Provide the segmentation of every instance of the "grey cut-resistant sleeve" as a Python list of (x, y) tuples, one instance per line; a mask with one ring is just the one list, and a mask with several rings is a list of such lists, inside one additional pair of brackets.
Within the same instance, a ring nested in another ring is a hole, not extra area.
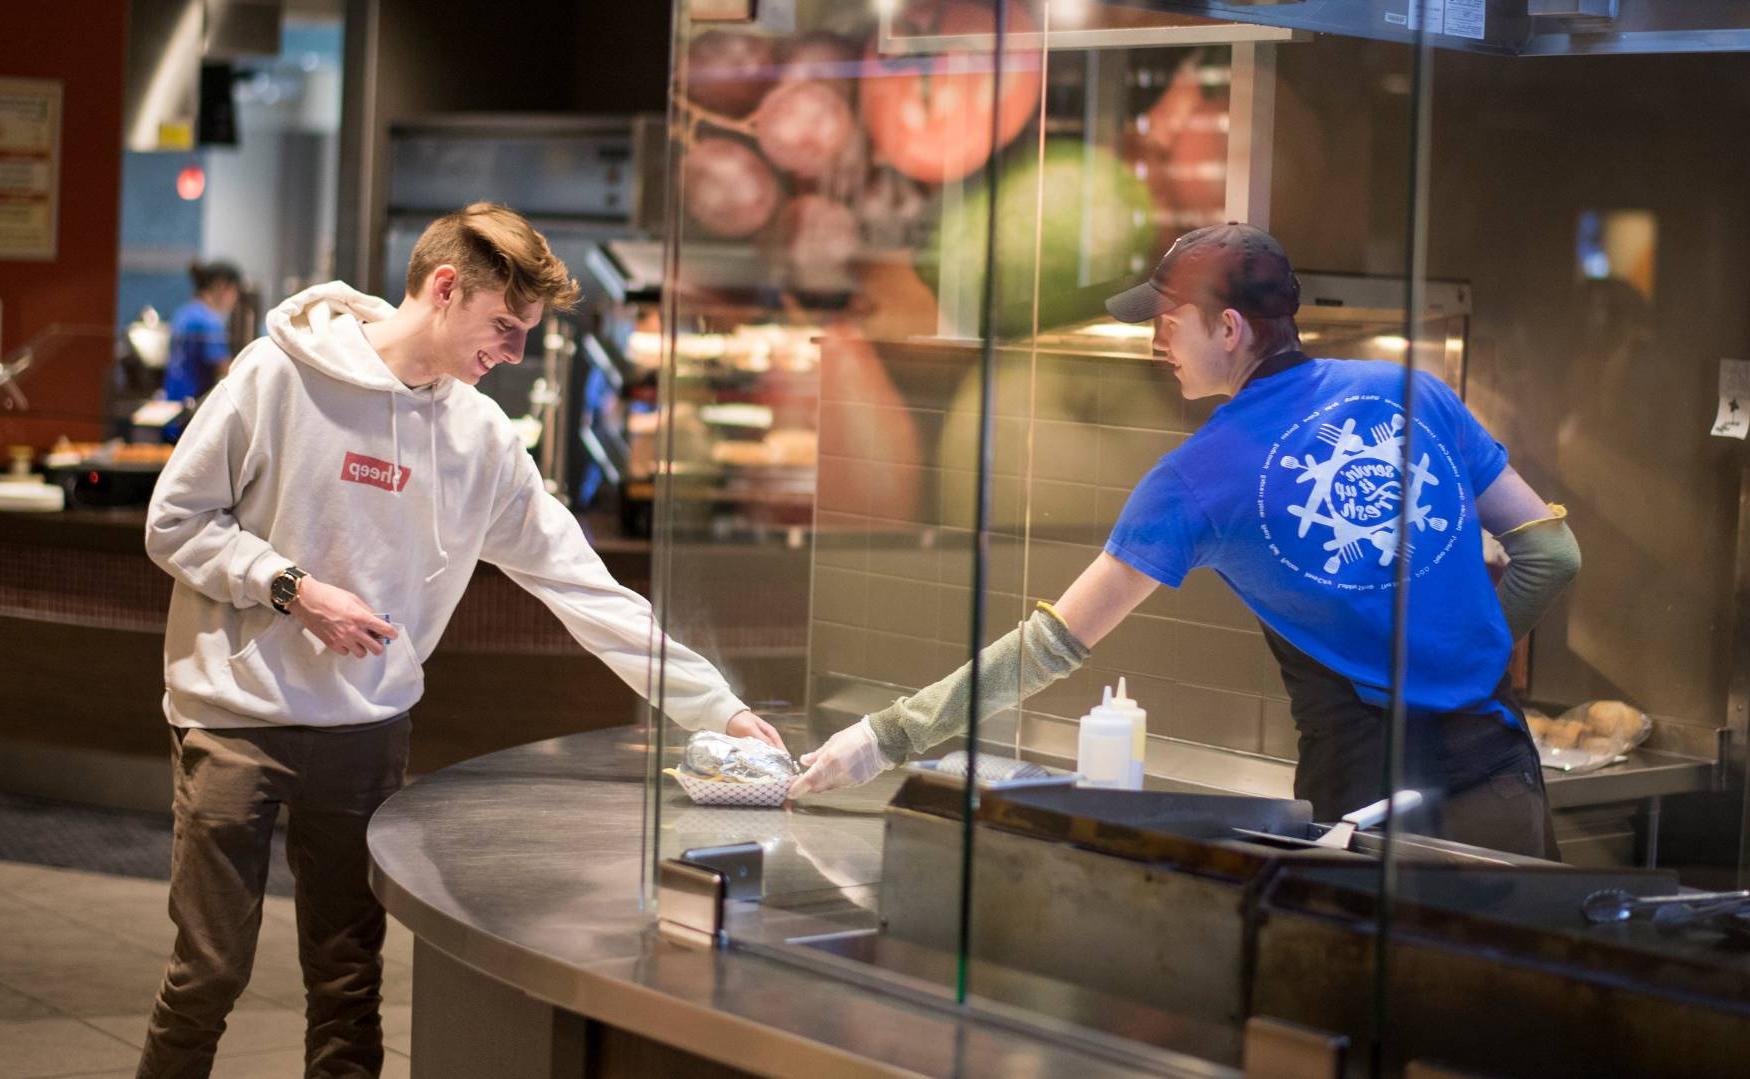
[(1578, 573), (1581, 565), (1580, 548), (1566, 521), (1566, 509), (1558, 506), (1551, 517), (1530, 522), (1496, 537), (1511, 559), (1496, 589), (1513, 639), (1518, 641), (1531, 631)]
[[(981, 651), (978, 683), (979, 717), (981, 721), (1014, 705), (1080, 668), (1091, 651), (1073, 635), (1057, 614), (1042, 604), (1022, 624)], [(896, 763), (967, 730), (973, 666), (969, 661), (950, 675), (869, 716), (882, 755)]]

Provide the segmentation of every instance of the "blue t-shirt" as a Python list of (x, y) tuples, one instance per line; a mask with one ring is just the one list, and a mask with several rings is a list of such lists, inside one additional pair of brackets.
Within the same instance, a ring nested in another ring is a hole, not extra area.
[(1219, 574), (1262, 622), (1308, 656), (1351, 682), (1363, 702), (1388, 704), (1400, 504), (1408, 491), (1412, 540), (1406, 702), (1412, 713), (1465, 712), (1515, 718), (1493, 695), (1504, 674), (1513, 642), (1484, 561), (1475, 500), (1507, 466), (1507, 454), (1445, 384), (1423, 373), (1416, 374), (1410, 482), (1400, 476), (1405, 425), (1403, 367), (1387, 362), (1318, 359), (1302, 362), (1253, 381), (1214, 413), (1199, 431), (1157, 464), (1134, 490), (1106, 545), (1107, 553), (1169, 586), (1178, 586), (1190, 569), (1207, 566)]
[(199, 300), (192, 300), (178, 309), (171, 322), (171, 337), (164, 384), (165, 397), (172, 401), (201, 397), (211, 389), (217, 380), (217, 368), (230, 360), (225, 320), (217, 312)]

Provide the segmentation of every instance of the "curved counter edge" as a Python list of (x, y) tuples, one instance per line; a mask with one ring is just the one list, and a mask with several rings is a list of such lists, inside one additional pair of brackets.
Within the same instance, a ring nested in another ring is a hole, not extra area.
[[(554, 1010), (555, 1030), (576, 1017), (725, 1067), (724, 1073), (806, 1077), (839, 1076), (1075, 1074), (1084, 1079), (1140, 1073), (1131, 1064), (942, 1004), (934, 1006), (742, 949), (690, 950), (657, 938), (651, 915), (639, 908), (647, 750), (639, 728), (623, 727), (557, 738), (487, 755), (422, 777), (386, 802), (370, 823), (371, 885), (386, 909), (415, 934), (414, 1075), (467, 1074), (426, 1049), (447, 1034), (451, 1048), (487, 993), (457, 993), (458, 980), (480, 975)], [(880, 826), (865, 806), (817, 820), (778, 811), (751, 811), (786, 829), (822, 831)], [(523, 1031), (486, 1026), (465, 1035), (474, 1042), (503, 1037), (504, 1046), (477, 1046), (506, 1078)], [(526, 1075), (572, 1073), (556, 1050)], [(1181, 1074), (1233, 1076), (1231, 1069), (1188, 1061)]]

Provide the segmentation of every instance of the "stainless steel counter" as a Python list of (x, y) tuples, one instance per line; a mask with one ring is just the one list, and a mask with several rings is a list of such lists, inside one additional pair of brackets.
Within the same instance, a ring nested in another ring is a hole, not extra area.
[[(1557, 810), (1639, 800), (1716, 789), (1717, 762), (1712, 758), (1640, 747), (1630, 752), (1624, 761), (1592, 772), (1573, 774), (1544, 770), (1552, 807)], [(1170, 738), (1150, 737), (1147, 784), (1154, 789), (1230, 793), (1273, 798), (1292, 798), (1294, 761)], [(1062, 767), (1073, 767), (1074, 725), (1030, 726), (1029, 758)]]
[[(1564, 860), (1577, 865), (1658, 865), (1660, 822), (1664, 797), (1714, 790), (1717, 785), (1718, 764), (1712, 759), (1641, 748), (1632, 750), (1623, 762), (1582, 774), (1543, 771)], [(1231, 793), (1280, 798), (1292, 797), (1294, 766), (1291, 762), (1189, 743), (1154, 738), (1151, 750), (1149, 787), (1160, 789)]]
[(1714, 789), (1717, 766), (1715, 761), (1642, 749), (1630, 751), (1627, 760), (1590, 773), (1566, 774), (1546, 770), (1544, 774), (1551, 807), (1556, 809), (1616, 802), (1625, 802)]
[(892, 773), (876, 784), (816, 800), (800, 811), (694, 807), (666, 780), (656, 810), (665, 855), (696, 844), (756, 839), (765, 847), (766, 902), (734, 905), (735, 937), (767, 942), (760, 947), (691, 951), (658, 939), (641, 898), (645, 853), (647, 754), (640, 729), (626, 727), (562, 737), (491, 754), (423, 777), (383, 805), (369, 826), (373, 887), (390, 913), (416, 934), (414, 1074), (456, 1074), (421, 1056), (422, 1029), (437, 1039), (430, 1013), (463, 1014), (421, 985), (423, 959), (454, 961), (557, 1010), (755, 1074), (789, 1076), (1076, 1074), (1088, 1078), (1136, 1074), (1233, 1075), (1230, 1070), (1153, 1052), (1131, 1059), (923, 998), (831, 976), (814, 967), (772, 958), (771, 941), (810, 932), (873, 927), (871, 885), (879, 873), (882, 807), (898, 781)]

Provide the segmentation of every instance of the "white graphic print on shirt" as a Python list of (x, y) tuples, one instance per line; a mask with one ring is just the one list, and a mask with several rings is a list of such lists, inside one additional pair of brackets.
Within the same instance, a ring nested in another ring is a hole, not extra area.
[(1285, 431), (1270, 449), (1259, 482), (1258, 513), (1263, 534), (1279, 563), (1312, 581), (1342, 589), (1363, 591), (1393, 586), (1391, 567), (1398, 553), (1400, 524), (1407, 516), (1413, 545), (1425, 536), (1445, 541), (1431, 559), (1412, 558), (1418, 576), (1447, 557), (1467, 516), (1455, 459), (1426, 424), (1417, 419), (1406, 511), (1403, 466), (1406, 421), (1400, 405), (1377, 395), (1356, 395), (1328, 404)]

